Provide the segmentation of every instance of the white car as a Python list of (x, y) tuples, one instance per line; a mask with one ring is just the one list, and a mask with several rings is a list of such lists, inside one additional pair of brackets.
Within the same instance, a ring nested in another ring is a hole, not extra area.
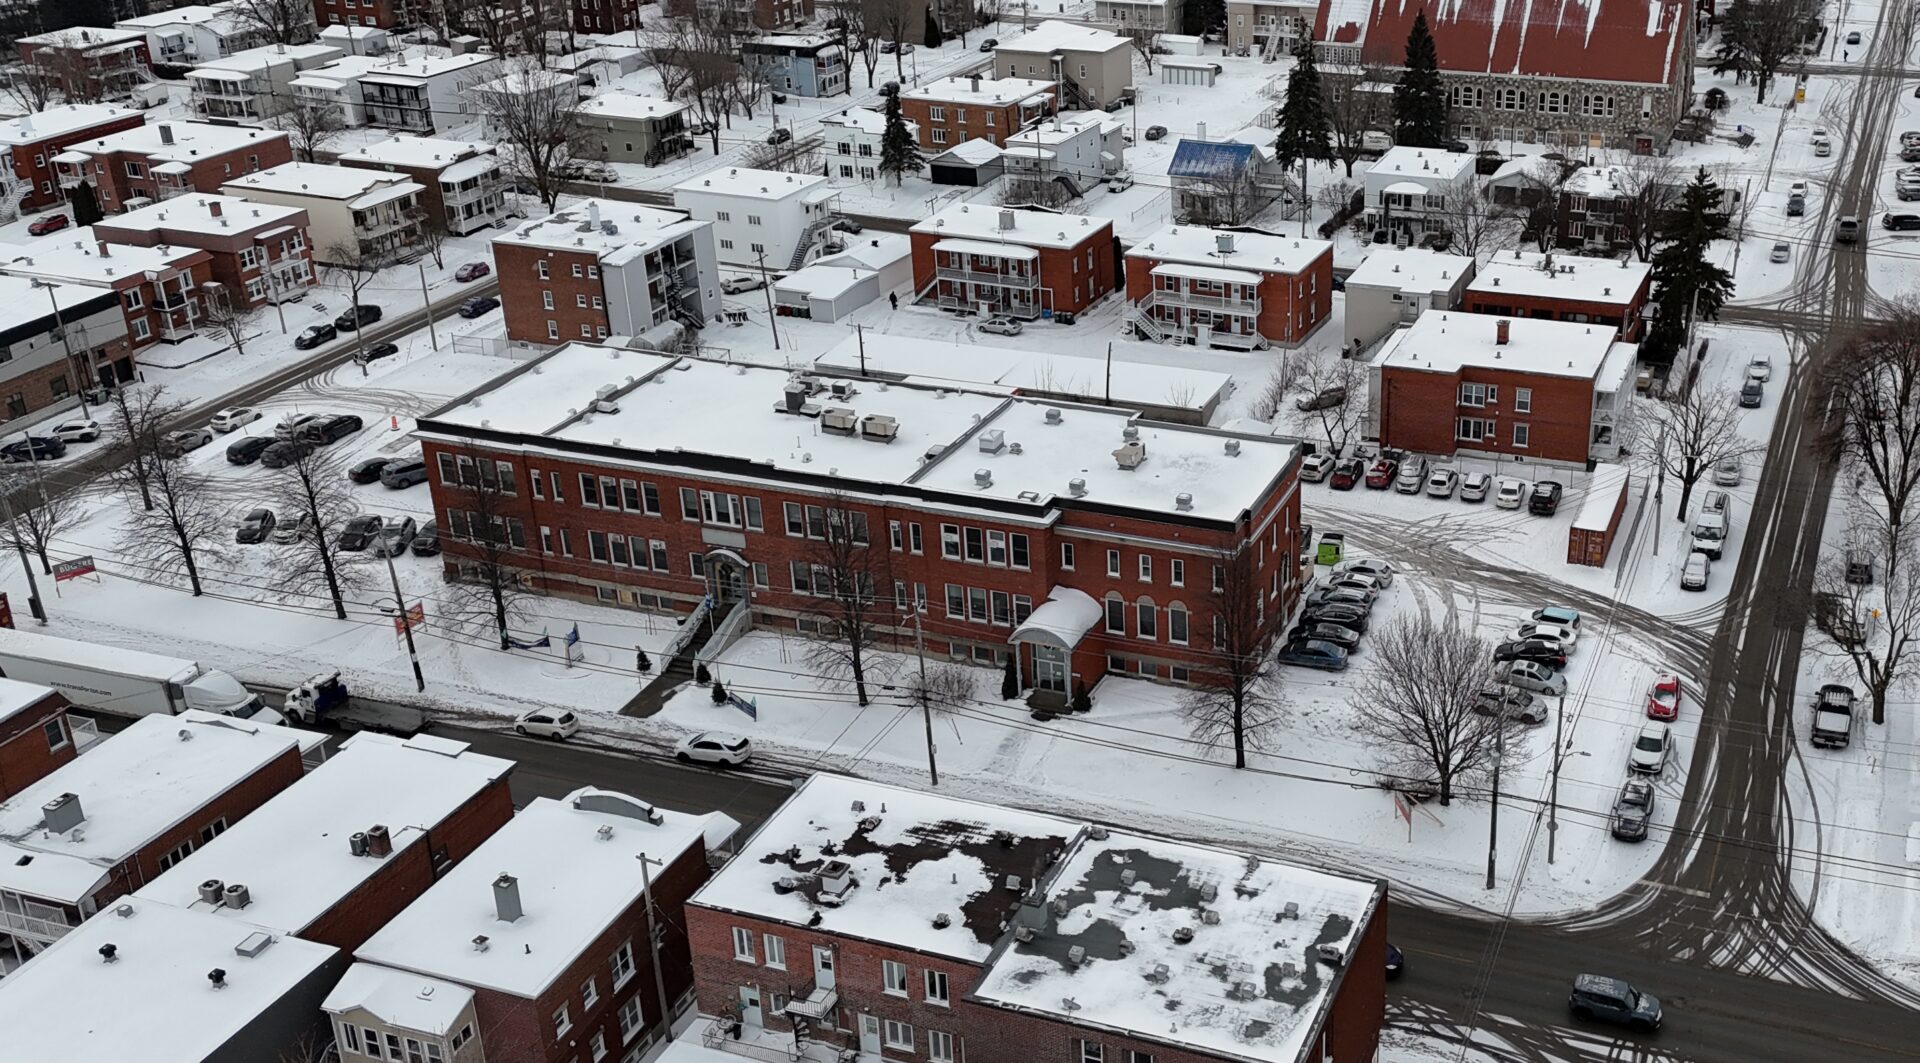
[(1024, 330), (1021, 322), (1010, 317), (997, 315), (989, 318), (977, 326), (979, 331), (989, 333), (1007, 336), (1017, 336)]
[(572, 737), (579, 729), (578, 718), (569, 711), (534, 710), (517, 717), (514, 727), (515, 732), (524, 736), (537, 736), (560, 740)]
[(1784, 242), (1777, 242), (1773, 247), (1770, 253), (1770, 263), (1785, 263), (1790, 260), (1791, 250), (1790, 245)]
[(1730, 458), (1713, 467), (1712, 480), (1715, 485), (1722, 486), (1737, 486), (1742, 482), (1743, 474), (1742, 464), (1738, 458)]
[(1537, 639), (1554, 641), (1560, 644), (1568, 654), (1572, 653), (1578, 640), (1577, 628), (1539, 620), (1529, 620), (1520, 624), (1513, 637), (1519, 640)]
[(1395, 566), (1383, 560), (1363, 558), (1340, 561), (1333, 567), (1332, 574), (1336, 577), (1352, 574), (1365, 575), (1375, 580), (1383, 588), (1391, 586), (1397, 571)]
[(1432, 471), (1426, 483), (1425, 493), (1428, 497), (1441, 498), (1451, 498), (1458, 486), (1459, 476), (1455, 470), (1442, 467)]
[(751, 744), (749, 738), (722, 732), (701, 732), (681, 740), (675, 747), (675, 758), (683, 763), (696, 762), (729, 765), (741, 765), (751, 757)]
[(1765, 383), (1771, 380), (1771, 361), (1767, 355), (1762, 354), (1753, 356), (1748, 363), (1747, 378)]
[(216, 413), (209, 424), (215, 432), (226, 433), (234, 431), (262, 418), (262, 414), (259, 410), (248, 407), (230, 407)]
[(1325, 480), (1332, 470), (1336, 462), (1334, 457), (1325, 453), (1318, 452), (1303, 457), (1299, 475), (1300, 479), (1309, 482), (1317, 483)]
[(1673, 748), (1671, 730), (1668, 725), (1650, 722), (1642, 726), (1629, 750), (1628, 767), (1630, 771), (1648, 774), (1662, 774)]
[(1704, 591), (1707, 587), (1710, 571), (1710, 560), (1706, 554), (1697, 551), (1688, 555), (1680, 577), (1680, 585), (1683, 590)]
[(1108, 190), (1115, 193), (1127, 190), (1133, 186), (1134, 178), (1130, 173), (1122, 172), (1107, 176), (1106, 182)]
[(722, 281), (721, 290), (727, 294), (739, 294), (757, 290), (766, 286), (767, 282), (763, 276), (737, 276), (727, 278)]
[(329, 416), (323, 413), (300, 413), (287, 415), (274, 428), (275, 438), (285, 440), (295, 439), (305, 426)]
[(1459, 494), (1460, 500), (1464, 502), (1480, 502), (1485, 500), (1489, 493), (1492, 483), (1492, 478), (1488, 473), (1474, 472), (1466, 475), (1462, 481)]
[(160, 441), (160, 449), (162, 453), (171, 456), (179, 456), (210, 443), (213, 437), (212, 433), (205, 429), (186, 429), (167, 433)]
[(1504, 509), (1519, 509), (1526, 499), (1528, 488), (1524, 482), (1514, 480), (1502, 479), (1495, 497), (1495, 506)]
[(98, 439), (102, 433), (98, 421), (87, 419), (68, 421), (57, 425), (48, 433), (53, 437), (67, 443), (90, 442)]

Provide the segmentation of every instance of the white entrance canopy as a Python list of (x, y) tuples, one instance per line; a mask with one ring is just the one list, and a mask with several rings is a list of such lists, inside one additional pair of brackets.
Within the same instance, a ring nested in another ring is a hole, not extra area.
[(1099, 602), (1080, 590), (1056, 585), (1051, 590), (1047, 599), (1008, 638), (1010, 644), (1028, 643), (1071, 651), (1102, 618), (1103, 610)]

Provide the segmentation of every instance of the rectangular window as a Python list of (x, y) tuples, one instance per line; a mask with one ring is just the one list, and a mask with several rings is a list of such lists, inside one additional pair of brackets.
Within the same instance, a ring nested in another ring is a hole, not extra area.
[(964, 619), (965, 605), (965, 590), (963, 586), (956, 584), (949, 583), (945, 585), (946, 609), (946, 616), (951, 619)]
[(363, 1027), (361, 1029), (364, 1036), (365, 1051), (368, 1056), (375, 1059), (381, 1058), (380, 1035), (375, 1029)]
[(339, 1028), (341, 1045), (347, 1051), (358, 1053), (360, 1049), (358, 1028), (343, 1023)]
[(884, 1023), (884, 1039), (887, 1047), (901, 1050), (912, 1051), (915, 1045), (912, 1025), (888, 1019)]
[(580, 473), (579, 478), (583, 507), (598, 508), (600, 504), (600, 498), (597, 485), (597, 478), (590, 474)]
[(734, 955), (737, 960), (748, 963), (755, 963), (755, 958), (753, 936), (752, 932), (746, 928), (734, 927), (732, 933)]
[(767, 966), (785, 969), (784, 953), (784, 942), (781, 937), (771, 934), (764, 934), (763, 939), (765, 962)]
[(790, 566), (790, 578), (793, 590), (800, 594), (813, 594), (812, 566), (805, 561), (791, 561)]
[(945, 973), (931, 969), (925, 969), (924, 976), (926, 995), (926, 1000), (931, 1003), (945, 1005), (949, 1003), (949, 986), (948, 977)]
[(1075, 566), (1075, 548), (1073, 543), (1061, 543), (1061, 569), (1072, 571)]
[(651, 566), (654, 571), (665, 573), (670, 571), (669, 566), (667, 544), (662, 540), (649, 540), (649, 545), (651, 556)]
[(1189, 635), (1189, 615), (1186, 610), (1176, 604), (1168, 609), (1168, 615), (1169, 630), (1168, 641), (1183, 645), (1188, 643)]
[(902, 524), (897, 520), (889, 520), (889, 547), (894, 552), (900, 552), (904, 546), (904, 536)]
[(1514, 413), (1531, 413), (1531, 388), (1516, 388), (1514, 392)]
[(160, 869), (165, 870), (173, 866), (183, 860), (193, 852), (194, 844), (191, 840), (187, 840), (160, 856), (157, 862)]
[(1121, 575), (1121, 552), (1117, 550), (1107, 550), (1107, 576), (1117, 578)]
[(533, 497), (537, 500), (544, 500), (545, 496), (543, 477), (539, 470), (530, 470), (530, 478)]
[(590, 1010), (596, 1005), (599, 999), (599, 993), (596, 979), (590, 978), (582, 985), (582, 996), (583, 1010)]
[(658, 486), (650, 482), (642, 482), (641, 487), (641, 511), (646, 514), (656, 516), (661, 514), (659, 492)]
[(618, 1017), (621, 1039), (623, 1044), (631, 1040), (640, 1031), (643, 1021), (643, 1015), (639, 997), (637, 995), (628, 999), (619, 1009)]
[(1012, 533), (1009, 538), (1011, 563), (1013, 568), (1025, 570), (1030, 568), (1030, 552), (1029, 537), (1023, 533)]
[(627, 537), (616, 533), (609, 536), (609, 542), (612, 564), (618, 567), (627, 567), (631, 563)]
[(1170, 559), (1170, 585), (1177, 587), (1184, 586), (1184, 577), (1185, 561), (1180, 559)]
[(958, 525), (946, 524), (941, 524), (941, 554), (944, 559), (957, 560), (961, 558), (960, 531)]
[(917, 555), (924, 553), (924, 544), (921, 524), (913, 522), (908, 525), (909, 535), (908, 539), (910, 552)]
[(1125, 606), (1123, 601), (1118, 598), (1110, 598), (1105, 601), (1106, 619), (1106, 631), (1111, 634), (1125, 635)]
[(572, 1022), (568, 1005), (563, 1004), (553, 1015), (554, 1032), (556, 1037), (563, 1035), (572, 1028)]
[(1008, 626), (1011, 622), (1011, 596), (1006, 592), (995, 590), (991, 592), (992, 623), (1001, 626)]
[(1513, 425), (1512, 439), (1514, 447), (1528, 447), (1530, 438), (1530, 425), (1523, 423)]
[(883, 960), (883, 986), (885, 993), (904, 996), (907, 991), (907, 978), (908, 970), (905, 964), (890, 960)]
[(592, 1058), (596, 1063), (607, 1055), (608, 1049), (606, 1043), (604, 1030), (596, 1030), (590, 1042), (590, 1050)]
[(621, 508), (621, 497), (617, 480), (613, 477), (601, 476), (599, 480), (599, 488), (601, 500), (605, 508), (614, 509)]
[(798, 504), (789, 502), (783, 504), (783, 511), (786, 534), (795, 537), (804, 537), (806, 531), (802, 507)]
[(679, 491), (683, 520), (698, 522), (701, 518), (699, 499), (699, 492), (692, 488), (682, 487)]
[(1007, 563), (1006, 532), (990, 530), (986, 533), (987, 541), (987, 560), (990, 565), (1005, 566)]
[(763, 514), (760, 500), (752, 495), (741, 500), (745, 526), (748, 530), (759, 531), (764, 531)]
[(1138, 557), (1138, 578), (1140, 582), (1152, 582), (1152, 559), (1150, 555), (1143, 554)]
[(1083, 1040), (1079, 1040), (1079, 1063), (1104, 1063), (1104, 1047), (1101, 1043)]
[(590, 558), (596, 562), (605, 563), (609, 560), (608, 541), (606, 532), (591, 530), (588, 533), (590, 552)]
[(1137, 617), (1138, 637), (1145, 639), (1155, 639), (1157, 635), (1157, 609), (1155, 605), (1149, 602), (1142, 602), (1137, 604)]
[(55, 717), (43, 725), (43, 732), (48, 743), (50, 751), (58, 750), (68, 744), (68, 740), (63, 717)]
[(949, 1033), (929, 1030), (927, 1034), (928, 1038), (928, 1057), (931, 1063), (954, 1063), (953, 1038)]
[(985, 560), (984, 536), (982, 529), (967, 526), (964, 530), (965, 542), (965, 561), (978, 563)]
[(1131, 1049), (1125, 1050), (1125, 1063), (1154, 1063), (1154, 1058), (1151, 1053)]
[(1485, 405), (1488, 399), (1486, 386), (1478, 383), (1461, 383), (1459, 390), (1458, 405), (1479, 407)]
[(989, 596), (986, 588), (969, 588), (968, 591), (969, 621), (986, 623), (989, 619), (988, 610)]
[(1480, 442), (1493, 436), (1493, 422), (1479, 418), (1458, 418), (1456, 424), (1456, 441)]
[(617, 948), (610, 959), (610, 966), (613, 987), (616, 991), (625, 985), (633, 976), (635, 972), (634, 958), (631, 942), (627, 941)]

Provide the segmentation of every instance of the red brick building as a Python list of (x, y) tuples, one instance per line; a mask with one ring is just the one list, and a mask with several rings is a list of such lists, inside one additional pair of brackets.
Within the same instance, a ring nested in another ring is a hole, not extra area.
[(1381, 444), (1427, 455), (1461, 454), (1507, 460), (1581, 465), (1620, 456), (1619, 420), (1631, 395), (1637, 345), (1617, 341), (1608, 326), (1430, 310), (1386, 340), (1374, 362), (1370, 384)]
[(212, 255), (205, 251), (159, 244), (149, 247), (109, 243), (103, 239), (86, 240), (85, 229), (71, 237), (58, 233), (30, 246), (30, 254), (0, 262), (0, 273), (109, 290), (119, 297), (129, 343), (135, 351), (154, 342), (179, 342), (195, 335), (204, 314), (203, 285), (214, 279)]
[(57, 205), (65, 200), (52, 158), (71, 145), (142, 125), (144, 113), (120, 106), (103, 104), (85, 105), (61, 104), (40, 112), (0, 121), (0, 145), (7, 153), (6, 164), (13, 179), (7, 183), (17, 207), (24, 211), (34, 211)]
[(207, 122), (164, 121), (76, 143), (55, 157), (58, 184), (68, 190), (84, 180), (94, 184), (101, 208), (109, 214), (133, 209), (191, 191), (216, 192), (234, 178), (293, 161), (289, 135), (281, 131)]
[(687, 212), (606, 200), (590, 200), (521, 224), (493, 241), (493, 258), (509, 340), (542, 346), (574, 339), (605, 339), (613, 335), (640, 336), (670, 320), (697, 330), (718, 313), (722, 304), (712, 222), (693, 219)]
[(149, 44), (145, 30), (77, 26), (18, 38), (15, 44), (22, 63), (58, 83), (63, 99), (115, 103), (131, 101), (139, 87), (153, 80)]
[(68, 701), (62, 694), (49, 688), (0, 678), (0, 802), (5, 800), (74, 759), (81, 741), (67, 715)]
[(1119, 255), (1110, 220), (1082, 215), (1061, 214), (1038, 208), (1014, 208), (963, 204), (947, 208), (910, 229), (915, 291), (942, 308), (1032, 320), (1050, 313), (1082, 311), (1116, 288)]
[(207, 273), (240, 305), (253, 307), (301, 297), (315, 282), (306, 210), (219, 195), (197, 193), (178, 197), (102, 220), (93, 227), (96, 236), (117, 245), (202, 251), (208, 256)]
[(364, 26), (385, 29), (395, 29), (413, 25), (417, 20), (416, 0), (314, 0), (316, 22), (322, 28), (331, 25)]
[(640, 21), (641, 0), (573, 0), (572, 8), (574, 29), (580, 33), (602, 33), (632, 31)]
[[(1373, 1060), (1384, 1015), (1385, 884), (1343, 878), (1217, 849), (829, 775), (814, 775), (692, 901), (686, 911), (700, 1006), (726, 1036), (766, 1045), (819, 1044), (873, 1058), (951, 1063), (963, 1060), (1254, 1060), (1358, 1063)], [(1152, 1020), (1164, 997), (1183, 1000), (1177, 1025)], [(1106, 968), (1088, 984), (1083, 964)]]
[(142, 898), (207, 911), (351, 952), (511, 819), (510, 761), (473, 753), (462, 743), (422, 736), (404, 740), (362, 731), (348, 740), (327, 762), (219, 838), (138, 892)]
[[(813, 18), (816, 7), (815, 0), (663, 0), (663, 10), (670, 18), (694, 18), (727, 19), (735, 26), (750, 25), (761, 30), (773, 30), (797, 26)], [(908, 40), (918, 43), (921, 23), (915, 18), (913, 31)], [(581, 18), (581, 6), (593, 0), (575, 0), (576, 19)]]
[(1497, 254), (1483, 265), (1466, 291), (1462, 305), (1468, 312), (1610, 326), (1621, 341), (1638, 342), (1644, 334), (1643, 316), (1650, 294), (1650, 266), (1627, 256), (1614, 260), (1516, 250)]
[(1154, 340), (1247, 349), (1272, 345), (1296, 347), (1331, 317), (1332, 245), (1326, 241), (1292, 238), (1253, 229), (1230, 230), (1178, 225), (1166, 227), (1127, 251), (1126, 295), (1133, 308), (1128, 316), (1138, 334)]
[[(837, 546), (879, 599), (917, 605), (928, 649), (992, 665), (1015, 653), (1024, 683), (1056, 700), (1112, 671), (1177, 682), (1204, 681), (1215, 667), (1215, 617), (1236, 609), (1248, 653), (1271, 639), (1298, 599), (1302, 549), (1296, 447), (1274, 439), (1142, 420), (1133, 411), (859, 380), (828, 380), (579, 343), (552, 353), (418, 420), (450, 579), (475, 573), (474, 558), (497, 558), (532, 588), (658, 611), (748, 609), (757, 625), (812, 632), (825, 622), (832, 580), (823, 557)], [(910, 645), (913, 627), (888, 607), (875, 620)]]
[(96, 748), (22, 788), (0, 808), (0, 890), (11, 902), (0, 906), (0, 946), (31, 956), (116, 899), (146, 886), (301, 779), (304, 754), (321, 745), (321, 735), (189, 710), (178, 716), (147, 716), (99, 742)]
[(901, 92), (901, 109), (906, 119), (917, 124), (921, 148), (939, 152), (970, 140), (983, 139), (1005, 148), (1008, 137), (1043, 117), (1055, 113), (1060, 103), (1058, 82), (1015, 77), (987, 79), (974, 75), (942, 78)]
[[(624, 794), (584, 787), (562, 800), (537, 798), (422, 898), (356, 951), (359, 988), (329, 999), (337, 1043), (349, 1051), (371, 1031), (453, 1048), (460, 1024), (471, 1021), (487, 1058), (560, 1063), (576, 1059), (635, 1059), (662, 1038), (672, 1017), (691, 1006), (693, 978), (684, 917), (685, 902), (709, 879), (708, 847), (726, 844), (739, 825), (723, 814), (691, 815), (660, 810)], [(472, 1020), (435, 1022), (428, 1030), (408, 1013), (388, 1013), (379, 1006), (379, 985), (409, 987), (424, 975), (472, 996)], [(647, 941), (657, 929), (663, 986), (657, 983)], [(662, 1016), (660, 1000), (669, 1001), (670, 1014)]]

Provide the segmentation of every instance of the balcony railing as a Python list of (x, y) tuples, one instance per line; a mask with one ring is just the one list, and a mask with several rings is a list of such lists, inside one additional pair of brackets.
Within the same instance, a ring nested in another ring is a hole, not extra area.
[(971, 284), (985, 284), (1018, 289), (1037, 289), (1040, 285), (1038, 273), (997, 273), (965, 267), (937, 266), (935, 271), (938, 279)]
[(73, 928), (64, 911), (12, 894), (0, 900), (0, 930), (27, 938), (42, 945), (50, 945)]
[(1218, 313), (1240, 316), (1257, 316), (1262, 308), (1258, 297), (1250, 298), (1216, 296), (1181, 290), (1154, 288), (1141, 301), (1141, 307), (1170, 306), (1209, 310)]
[(1002, 296), (998, 298), (977, 299), (947, 291), (941, 291), (936, 298), (936, 305), (943, 309), (963, 311), (978, 311), (983, 305), (990, 311), (1029, 320), (1038, 319), (1041, 309), (1037, 300), (1030, 299), (1020, 300)]

